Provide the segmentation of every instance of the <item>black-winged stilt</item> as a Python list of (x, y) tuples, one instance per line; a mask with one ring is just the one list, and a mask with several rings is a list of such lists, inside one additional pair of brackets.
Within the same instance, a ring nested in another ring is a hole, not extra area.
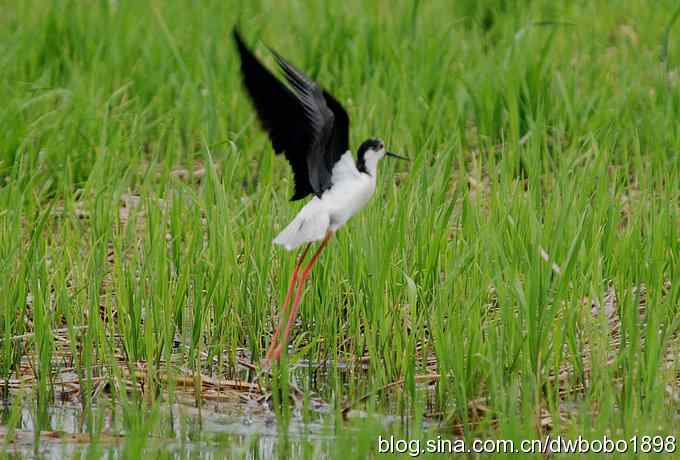
[[(268, 134), (276, 154), (284, 153), (293, 170), (296, 190), (290, 201), (302, 199), (311, 194), (315, 195), (300, 211), (290, 224), (273, 240), (274, 244), (282, 245), (290, 251), (307, 242), (296, 263), (282, 309), (280, 322), (265, 358), (279, 360), (282, 349), (287, 343), (302, 295), (304, 283), (333, 234), (353, 215), (365, 206), (375, 191), (378, 161), (385, 155), (406, 160), (405, 158), (385, 150), (385, 144), (380, 139), (368, 139), (359, 146), (356, 163), (349, 148), (349, 117), (342, 105), (328, 92), (272, 50), (274, 56), (289, 86), (277, 79), (250, 51), (235, 27), (233, 35), (240, 57), (244, 84), (262, 125)], [(301, 275), (300, 270), (312, 242), (322, 242)], [(296, 282), (297, 290), (291, 311), (287, 311)], [(280, 330), (285, 325), (283, 337), (279, 344)]]

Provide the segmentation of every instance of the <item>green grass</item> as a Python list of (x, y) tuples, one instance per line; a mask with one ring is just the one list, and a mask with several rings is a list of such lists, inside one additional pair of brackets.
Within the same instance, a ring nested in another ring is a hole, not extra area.
[[(77, 376), (83, 429), (93, 438), (92, 457), (112, 447), (101, 441), (108, 418), (125, 440), (113, 448), (117, 456), (133, 458), (168, 438), (181, 445), (201, 436), (169, 430), (163, 408), (175, 397), (174, 374), (200, 374), (229, 379), (245, 375), (236, 360), (247, 355), (256, 364), (266, 350), (296, 257), (270, 244), (301, 205), (287, 201), (293, 189), (286, 160), (274, 156), (241, 87), (237, 59), (229, 35), (235, 22), (269, 65), (268, 44), (320, 81), (347, 106), (352, 122), (351, 146), (370, 136), (382, 136), (391, 150), (411, 156), (412, 163), (382, 162), (377, 193), (368, 207), (339, 232), (308, 284), (287, 362), (328, 360), (335, 365), (365, 357), (368, 365), (279, 372), (262, 383), (286, 390), (292, 378), (305, 394), (304, 421), (318, 417), (308, 401), (316, 396), (330, 403), (329, 415), (321, 417), (335, 435), (320, 441), (304, 434), (291, 440), (285, 428), (297, 418), (274, 392), (279, 434), (273, 451), (282, 457), (338, 457), (376, 455), (378, 434), (418, 438), (451, 437), (463, 428), (466, 438), (539, 438), (549, 429), (567, 437), (678, 435), (680, 383), (680, 154), (680, 27), (676, 2), (439, 1), (253, 2), (224, 1), (0, 0), (0, 391), (7, 402), (0, 423), (11, 435), (18, 425), (20, 399), (37, 430), (53, 430), (48, 410), (56, 405), (65, 368)], [(263, 455), (256, 441), (217, 436), (203, 452)], [(368, 394), (374, 395), (354, 406), (368, 412), (368, 419), (342, 422), (341, 409)], [(377, 414), (402, 415), (401, 422), (384, 426)], [(131, 371), (141, 374), (147, 383), (143, 389), (129, 381)], [(8, 383), (23, 376), (29, 379), (18, 394)], [(433, 390), (422, 385), (425, 374), (438, 374)]]

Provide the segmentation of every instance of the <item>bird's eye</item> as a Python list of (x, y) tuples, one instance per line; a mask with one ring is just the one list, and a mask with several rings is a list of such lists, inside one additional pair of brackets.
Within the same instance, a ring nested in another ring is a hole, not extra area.
[(384, 143), (380, 143), (379, 145), (379, 149), (381, 150), (384, 149), (385, 145), (384, 147)]

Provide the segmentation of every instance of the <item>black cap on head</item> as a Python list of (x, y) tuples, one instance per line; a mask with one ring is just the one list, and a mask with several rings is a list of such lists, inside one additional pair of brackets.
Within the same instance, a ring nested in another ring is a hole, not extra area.
[(383, 143), (380, 139), (375, 139), (371, 138), (364, 141), (360, 146), (358, 150), (358, 158), (363, 158), (366, 152), (370, 149), (375, 150), (373, 151), (378, 151)]
[(364, 141), (360, 146), (357, 153), (357, 169), (362, 172), (367, 173), (369, 172), (366, 170), (365, 161), (365, 155), (368, 150), (378, 151), (381, 147), (384, 148), (383, 142), (379, 139), (370, 138)]

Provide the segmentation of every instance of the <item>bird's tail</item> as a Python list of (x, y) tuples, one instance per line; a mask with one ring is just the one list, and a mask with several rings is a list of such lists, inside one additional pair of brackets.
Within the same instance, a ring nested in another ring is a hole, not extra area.
[(291, 223), (281, 232), (276, 237), (273, 241), (274, 244), (283, 245), (289, 252), (304, 243), (323, 240), (328, 230), (330, 223), (330, 219), (327, 212), (319, 212), (308, 204), (302, 209)]

